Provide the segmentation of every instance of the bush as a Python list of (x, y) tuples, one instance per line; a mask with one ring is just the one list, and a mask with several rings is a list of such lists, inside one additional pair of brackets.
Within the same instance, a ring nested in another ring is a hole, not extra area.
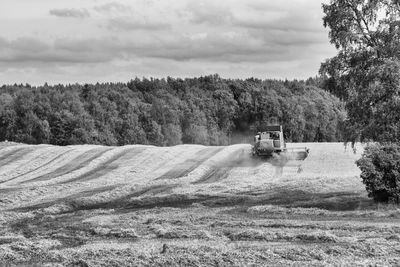
[(355, 162), (361, 170), (361, 177), (365, 185), (368, 192), (368, 196), (373, 198), (376, 202), (382, 202), (399, 203), (400, 193), (400, 145), (396, 144), (374, 144), (368, 146), (363, 153), (362, 158)]

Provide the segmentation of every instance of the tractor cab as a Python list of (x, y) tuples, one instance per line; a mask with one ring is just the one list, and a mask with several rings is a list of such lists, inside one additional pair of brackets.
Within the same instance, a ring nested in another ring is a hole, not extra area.
[(257, 133), (254, 138), (254, 153), (260, 156), (270, 156), (274, 153), (279, 153), (283, 151), (286, 147), (283, 135), (282, 126), (267, 126), (264, 130)]

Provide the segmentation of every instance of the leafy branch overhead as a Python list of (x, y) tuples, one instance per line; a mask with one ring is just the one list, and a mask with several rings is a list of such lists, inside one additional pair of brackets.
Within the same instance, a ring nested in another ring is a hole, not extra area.
[(386, 142), (391, 141), (400, 141), (400, 104), (399, 100), (400, 86), (400, 2), (396, 0), (332, 0), (330, 4), (324, 4), (323, 9), (325, 16), (323, 20), (325, 27), (329, 27), (330, 31), (329, 35), (331, 43), (339, 50), (337, 55), (321, 64), (320, 73), (326, 78), (323, 87), (347, 102), (348, 116), (347, 127), (347, 141), (354, 141), (360, 137), (360, 141), (371, 140)]

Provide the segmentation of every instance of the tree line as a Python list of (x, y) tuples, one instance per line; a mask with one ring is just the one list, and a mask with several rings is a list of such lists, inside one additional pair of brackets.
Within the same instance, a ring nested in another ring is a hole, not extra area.
[(33, 144), (46, 143), (57, 145), (86, 144), (120, 145), (131, 144), (147, 144), (163, 146), (182, 144), (225, 145), (236, 142), (243, 142), (243, 137), (251, 137), (258, 127), (270, 124), (283, 124), (285, 136), (291, 142), (321, 142), (342, 141), (341, 129), (345, 114), (343, 103), (336, 97), (327, 92), (316, 87), (312, 82), (250, 79), (242, 80), (223, 79), (216, 74), (197, 78), (134, 79), (126, 83), (105, 83), (44, 86), (33, 87), (29, 85), (3, 85), (0, 89), (0, 141), (6, 140)]

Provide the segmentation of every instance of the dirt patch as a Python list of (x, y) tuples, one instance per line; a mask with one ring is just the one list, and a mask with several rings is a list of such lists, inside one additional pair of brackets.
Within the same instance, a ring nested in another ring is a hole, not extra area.
[(150, 194), (154, 195), (164, 193), (169, 193), (173, 190), (172, 189), (178, 186), (177, 184), (172, 184), (168, 185), (157, 185), (146, 187), (124, 197), (124, 199), (128, 199), (130, 198), (137, 197), (141, 196), (145, 194)]
[[(179, 202), (186, 197), (177, 197), (174, 195), (170, 195), (162, 197), (154, 196), (158, 194), (170, 194), (173, 188), (179, 185), (175, 184), (173, 185), (156, 185), (142, 188), (122, 197), (115, 199), (100, 201), (94, 201), (82, 199), (83, 198), (92, 196), (98, 193), (109, 191), (115, 189), (118, 185), (106, 186), (84, 191), (51, 201), (50, 201), (28, 206), (12, 209), (14, 211), (27, 212), (50, 207), (54, 205), (65, 205), (70, 208), (61, 212), (68, 213), (75, 212), (81, 210), (108, 209), (136, 209), (149, 208), (157, 206), (165, 206), (174, 205), (175, 202)], [(177, 206), (186, 205), (183, 203), (176, 203)], [(150, 195), (147, 197), (143, 197), (143, 195)]]
[[(168, 185), (157, 185), (145, 187), (137, 190), (131, 193), (120, 198), (110, 200), (102, 202), (97, 202), (91, 203), (87, 202), (75, 201), (69, 202), (74, 208), (74, 210), (82, 210), (105, 209), (132, 209), (149, 208), (152, 206), (167, 205), (168, 203), (163, 203), (164, 201), (174, 197), (173, 195), (169, 195), (164, 197), (155, 197), (155, 195), (160, 194), (171, 194), (173, 188), (177, 187), (177, 184), (172, 184)], [(151, 195), (148, 197), (142, 197), (145, 195)]]
[[(279, 189), (273, 189), (266, 191), (250, 191), (240, 192), (233, 195), (226, 195), (216, 200), (208, 201), (208, 205), (227, 206), (238, 205), (242, 206), (257, 205), (274, 205), (297, 208), (314, 208), (333, 211), (347, 211), (365, 209), (376, 208), (377, 204), (360, 193), (343, 191), (339, 192), (321, 193), (315, 193), (298, 190), (290, 190), (281, 188)], [(212, 202), (217, 201), (217, 204)]]
[(259, 192), (252, 194), (250, 192), (234, 194), (208, 195), (202, 194), (173, 194), (172, 190), (180, 184), (165, 184), (145, 187), (136, 190), (131, 193), (116, 199), (112, 199), (101, 201), (93, 201), (82, 199), (81, 198), (87, 197), (114, 189), (117, 186), (107, 186), (81, 192), (74, 194), (52, 201), (15, 209), (13, 211), (23, 211), (25, 212), (48, 207), (57, 204), (63, 203), (71, 207), (71, 211), (83, 210), (106, 209), (132, 210), (139, 209), (150, 209), (156, 207), (188, 207), (193, 204), (198, 203), (210, 207), (231, 207), (246, 208), (256, 205), (276, 205), (291, 208), (315, 208), (330, 211), (349, 211), (369, 208), (376, 209), (376, 204), (372, 201), (356, 193), (343, 192), (321, 193), (311, 193), (298, 190), (283, 190), (263, 193)]
[(80, 216), (73, 216), (65, 215), (53, 216), (51, 217), (39, 214), (32, 218), (19, 220), (19, 221), (10, 225), (12, 232), (20, 234), (26, 238), (43, 238), (56, 239), (60, 241), (62, 245), (61, 248), (68, 248), (80, 246), (86, 243), (90, 235), (91, 237), (91, 230), (85, 225), (80, 223), (81, 221)]
[(211, 169), (198, 180), (192, 183), (193, 184), (210, 183), (214, 183), (225, 179), (229, 176), (229, 172), (232, 168), (227, 167), (223, 167), (221, 168), (217, 167)]
[(280, 189), (271, 196), (265, 196), (259, 194), (257, 198), (263, 199), (265, 197), (265, 200), (260, 200), (266, 204), (281, 205), (292, 207), (315, 208), (336, 211), (344, 211), (360, 209), (364, 209), (368, 207), (374, 206), (374, 202), (359, 193), (343, 191), (342, 192), (314, 193), (297, 190), (288, 190)]
[(27, 206), (19, 208), (13, 209), (13, 211), (29, 212), (29, 211), (41, 209), (50, 207), (54, 205), (67, 203), (66, 204), (68, 205), (68, 203), (72, 203), (79, 200), (77, 200), (77, 199), (85, 197), (89, 197), (99, 193), (101, 193), (115, 189), (119, 185), (114, 185), (110, 186), (105, 186), (92, 189), (83, 191), (60, 198), (50, 201), (44, 202), (34, 205)]

